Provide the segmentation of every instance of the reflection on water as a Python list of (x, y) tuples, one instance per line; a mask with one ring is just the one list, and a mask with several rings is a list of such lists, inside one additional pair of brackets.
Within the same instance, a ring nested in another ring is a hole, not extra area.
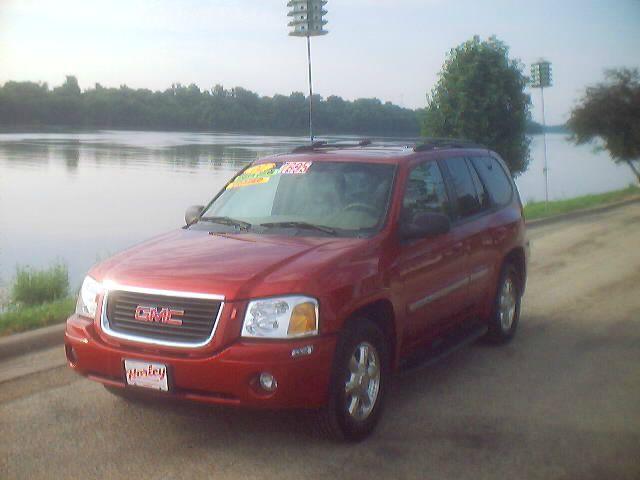
[[(86, 270), (96, 261), (128, 246), (183, 224), (183, 212), (188, 205), (206, 203), (239, 168), (261, 156), (290, 151), (293, 147), (306, 143), (306, 138), (202, 133), (97, 131), (99, 132), (0, 134), (0, 286), (13, 276), (16, 264), (45, 266), (57, 259), (65, 261), (69, 267), (72, 286), (78, 286)], [(562, 135), (549, 135), (547, 139), (549, 152), (551, 198), (563, 198), (624, 187), (634, 179), (624, 166), (616, 167), (604, 153), (595, 153), (588, 147), (575, 147), (567, 143)], [(541, 138), (534, 138), (532, 145), (533, 158), (529, 171), (517, 180), (523, 200), (544, 199), (544, 181), (542, 172)], [(381, 143), (415, 143), (409, 140), (384, 139)], [(336, 136), (329, 140), (350, 140), (348, 136)]]
[(68, 146), (63, 149), (62, 154), (66, 165), (67, 171), (72, 172), (77, 170), (79, 164), (80, 154), (80, 145), (79, 141), (75, 140), (70, 142)]

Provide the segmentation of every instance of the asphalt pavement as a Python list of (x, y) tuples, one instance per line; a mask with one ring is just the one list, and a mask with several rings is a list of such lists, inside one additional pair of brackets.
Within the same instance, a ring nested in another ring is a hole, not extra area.
[(341, 478), (440, 479), (640, 479), (640, 202), (617, 208), (531, 229), (532, 259), (519, 332), (514, 341), (505, 347), (469, 346), (431, 367), (396, 377), (381, 424), (372, 437), (356, 445), (330, 443), (312, 434), (308, 418), (300, 413), (251, 411), (161, 402), (128, 403), (107, 393), (101, 386), (77, 376), (65, 367), (62, 346), (0, 361), (0, 478), (119, 478), (314, 479)]

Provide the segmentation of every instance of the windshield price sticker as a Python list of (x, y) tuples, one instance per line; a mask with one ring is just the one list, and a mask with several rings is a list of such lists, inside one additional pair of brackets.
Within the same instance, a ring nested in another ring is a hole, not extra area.
[(231, 183), (227, 185), (226, 189), (230, 189), (247, 186), (268, 183), (271, 177), (280, 173), (280, 169), (276, 168), (276, 163), (267, 163), (253, 166), (248, 168)]
[(306, 174), (313, 162), (287, 162), (282, 165), (280, 172), (282, 174), (289, 174), (297, 175)]
[(124, 359), (126, 383), (129, 385), (163, 391), (168, 391), (168, 387), (167, 370), (166, 365), (162, 364)]
[(260, 164), (247, 168), (243, 173), (243, 175), (259, 174), (275, 169), (276, 165), (275, 163), (266, 163), (264, 164)]
[(270, 177), (260, 177), (256, 178), (237, 179), (232, 183), (227, 186), (227, 189), (231, 189), (235, 188), (267, 183), (270, 179)]

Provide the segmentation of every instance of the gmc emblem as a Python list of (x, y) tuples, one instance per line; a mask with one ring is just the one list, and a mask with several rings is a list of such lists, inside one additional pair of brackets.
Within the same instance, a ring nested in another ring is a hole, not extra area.
[(184, 310), (176, 310), (168, 308), (163, 308), (159, 311), (157, 307), (139, 305), (136, 307), (134, 319), (138, 321), (167, 324), (171, 325), (180, 326), (183, 324), (183, 320), (172, 317), (179, 317), (184, 315)]

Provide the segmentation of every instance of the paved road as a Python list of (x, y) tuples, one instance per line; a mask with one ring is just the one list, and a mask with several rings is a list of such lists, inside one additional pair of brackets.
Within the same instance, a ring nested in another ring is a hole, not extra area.
[(395, 382), (382, 423), (372, 438), (358, 445), (336, 445), (307, 434), (308, 424), (302, 416), (178, 405), (130, 405), (108, 394), (98, 385), (76, 376), (65, 369), (60, 348), (0, 364), (0, 478), (240, 478), (316, 479), (338, 478), (497, 479), (640, 479), (640, 207), (637, 203), (608, 212), (531, 230), (533, 257), (519, 336), (505, 348), (474, 345), (432, 367), (400, 377)]

